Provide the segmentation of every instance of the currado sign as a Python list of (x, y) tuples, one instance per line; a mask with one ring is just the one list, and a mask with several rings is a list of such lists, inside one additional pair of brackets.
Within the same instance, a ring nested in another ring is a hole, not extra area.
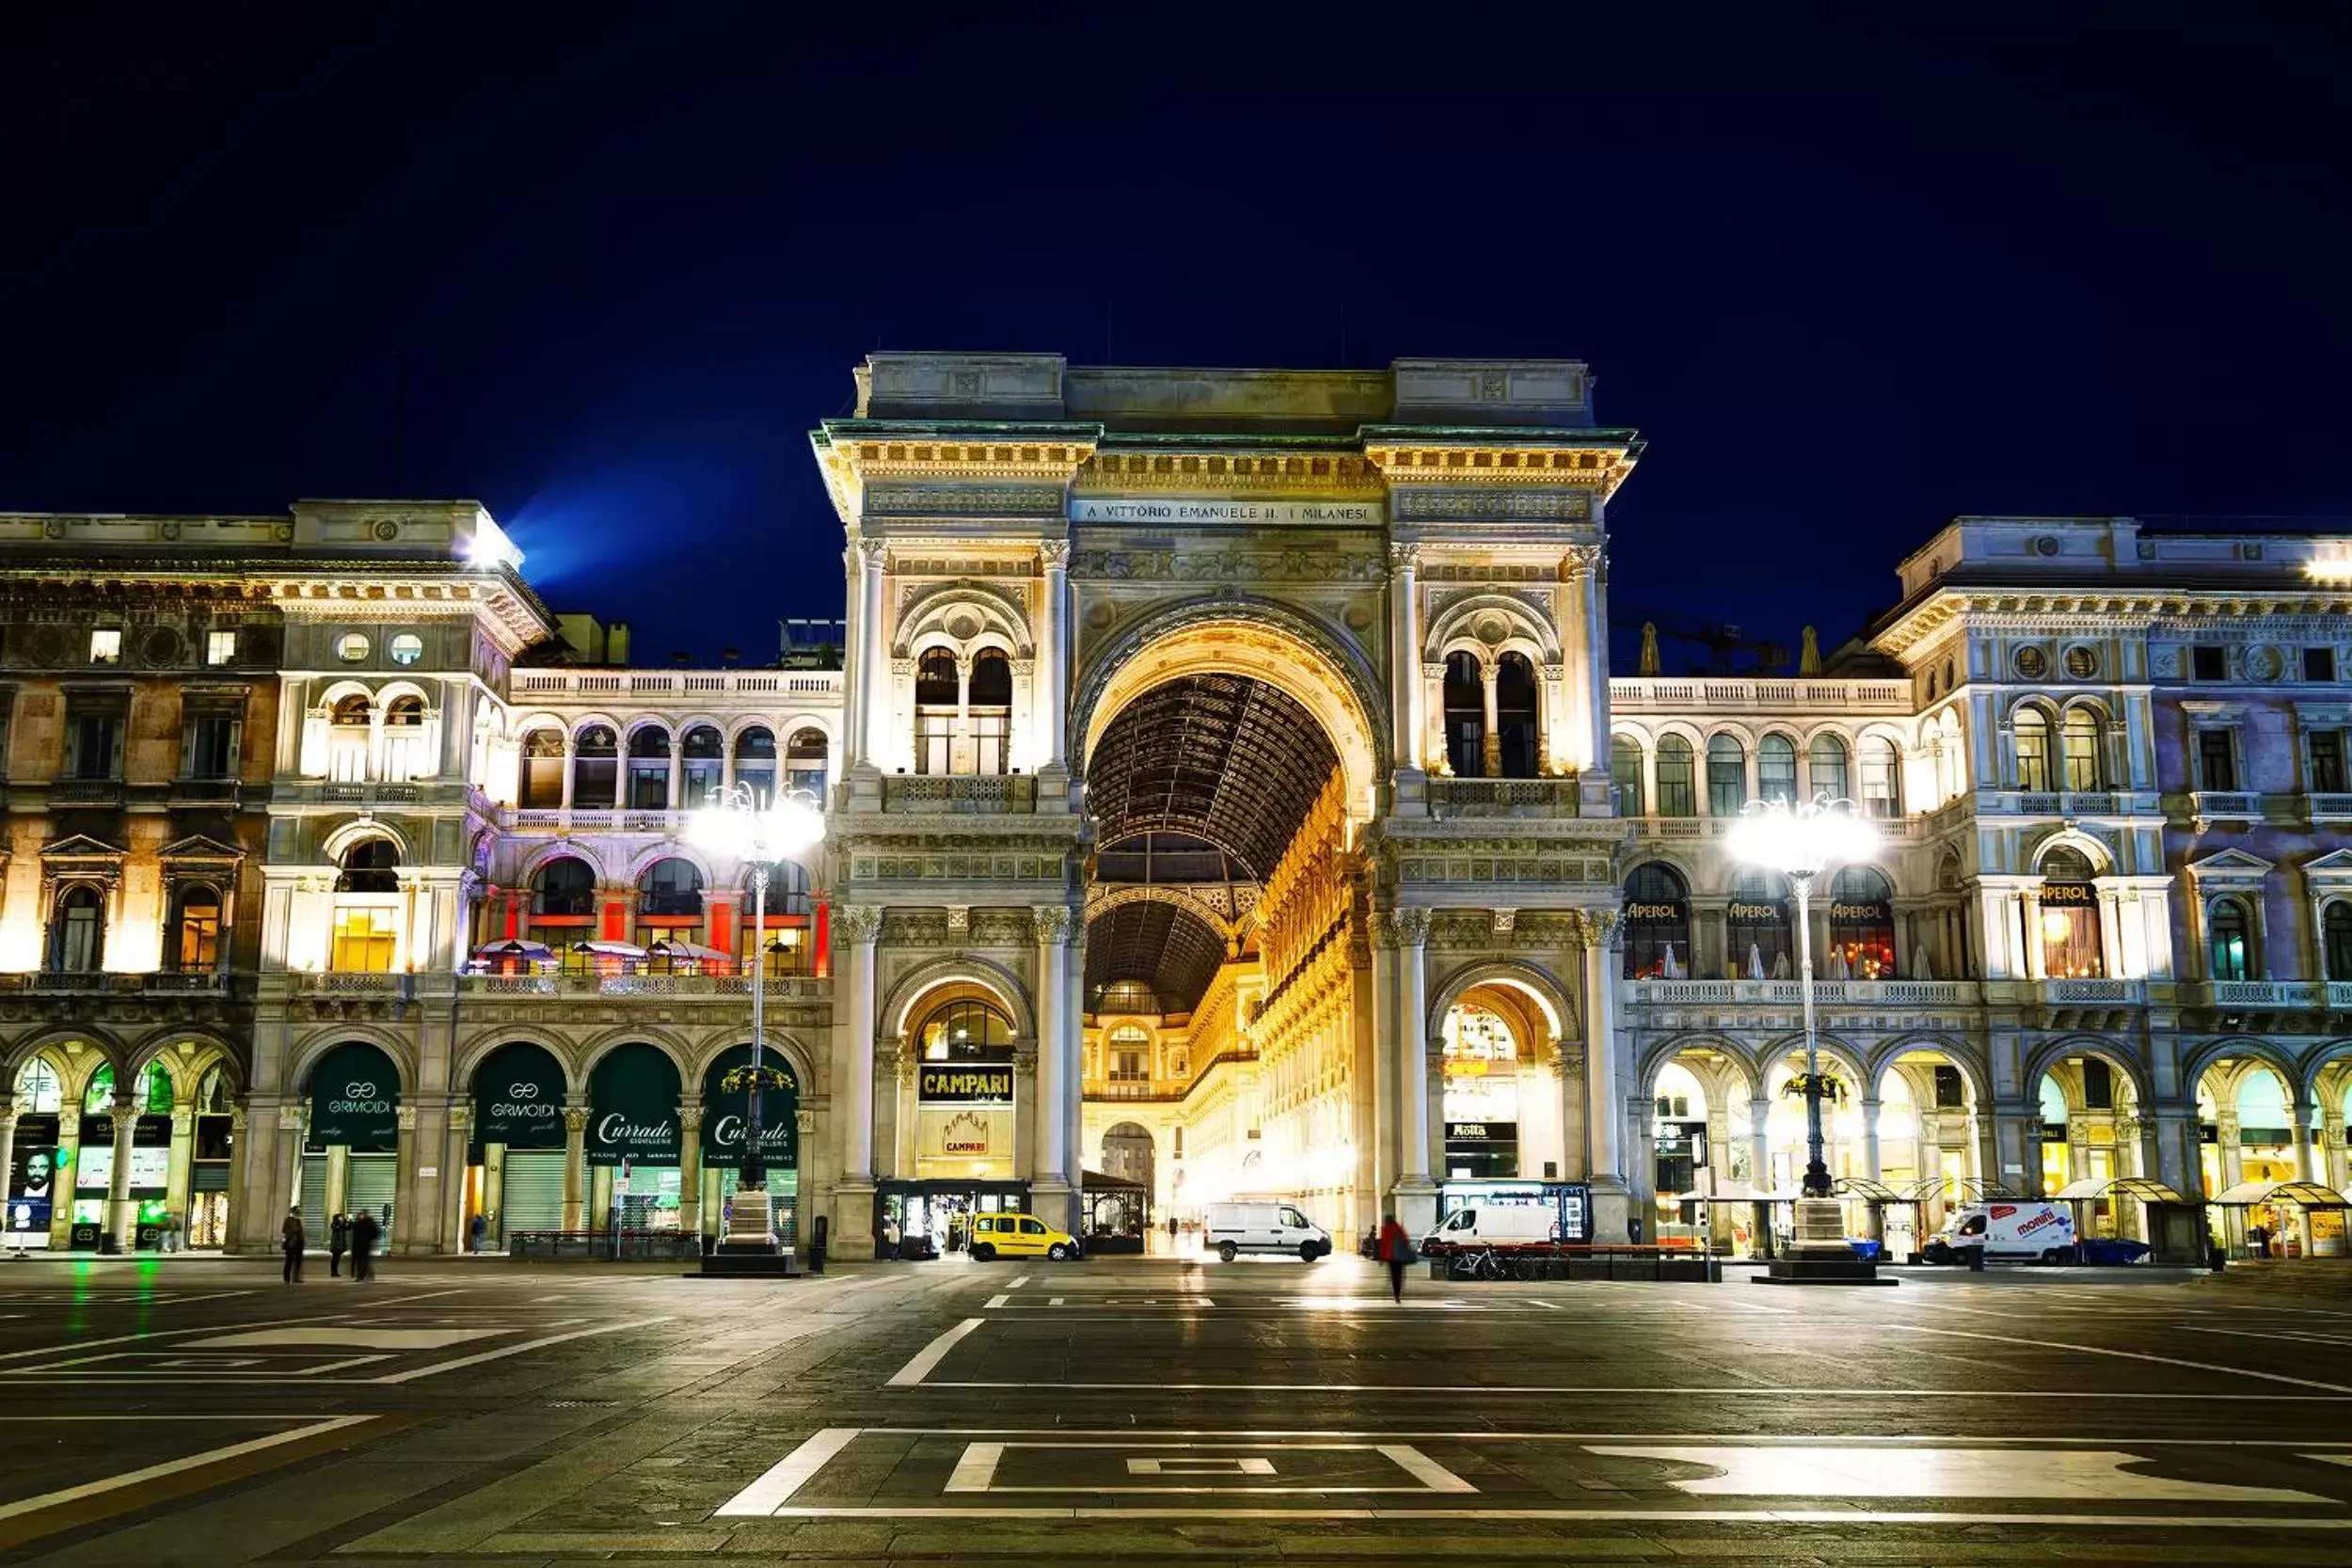
[(947, 1063), (921, 1063), (918, 1071), (918, 1100), (929, 1102), (1012, 1103), (1014, 1097), (1014, 1070), (1011, 1064)]
[(618, 1165), (625, 1158), (637, 1165), (674, 1166), (681, 1162), (679, 1076), (667, 1055), (652, 1045), (631, 1044), (617, 1048), (599, 1062), (591, 1078), (591, 1112), (584, 1138), (587, 1164), (594, 1165)]
[(349, 1042), (331, 1051), (312, 1071), (309, 1142), (314, 1147), (344, 1147), (358, 1152), (388, 1152), (396, 1148), (398, 1133), (398, 1077), (392, 1063), (379, 1048), (361, 1042)]
[[(733, 1164), (742, 1160), (748, 1118), (749, 1089), (727, 1090), (721, 1084), (729, 1070), (750, 1065), (749, 1046), (740, 1046), (723, 1053), (707, 1073), (703, 1087), (702, 1148), (706, 1163)], [(761, 1151), (764, 1162), (771, 1167), (797, 1168), (800, 1085), (788, 1057), (771, 1048), (762, 1053), (762, 1067), (783, 1073), (787, 1083), (782, 1087), (771, 1084), (761, 1092)]]

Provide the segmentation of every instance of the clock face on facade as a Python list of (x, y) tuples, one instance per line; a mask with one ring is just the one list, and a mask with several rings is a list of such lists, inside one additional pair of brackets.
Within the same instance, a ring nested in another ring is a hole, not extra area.
[(2020, 676), (2029, 680), (2042, 678), (2047, 672), (2047, 657), (2042, 649), (2037, 646), (2026, 646), (2016, 650), (2012, 665)]
[(2068, 649), (2063, 657), (2066, 673), (2075, 679), (2090, 679), (2097, 673), (2098, 665), (2096, 656), (2090, 648), (2084, 646), (2075, 646)]

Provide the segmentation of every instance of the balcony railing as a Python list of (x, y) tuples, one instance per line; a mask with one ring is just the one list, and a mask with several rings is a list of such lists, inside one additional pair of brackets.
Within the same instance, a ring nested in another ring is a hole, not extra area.
[(1530, 817), (1576, 816), (1580, 809), (1580, 784), (1577, 779), (1498, 779), (1434, 778), (1427, 783), (1427, 798), (1432, 816), (1443, 817)]
[(1036, 810), (1035, 778), (1027, 775), (892, 775), (882, 779), (884, 812), (992, 815), (1031, 814)]
[(805, 696), (836, 695), (844, 689), (842, 671), (616, 672), (609, 673), (580, 671), (519, 671), (513, 673), (511, 689), (515, 694), (553, 695), (563, 693), (605, 694), (623, 692), (636, 694), (736, 693)]
[(2056, 1004), (2109, 1003), (2131, 1006), (2143, 1004), (2146, 999), (2145, 984), (2139, 980), (2093, 978), (2058, 978), (2041, 981), (2045, 1001)]
[[(1740, 819), (1736, 816), (1651, 816), (1634, 818), (1636, 835), (1645, 840), (1684, 840), (1722, 838)], [(1882, 839), (1893, 841), (1922, 840), (1944, 825), (1935, 814), (1897, 817), (1871, 816), (1867, 819)]]
[(230, 975), (214, 972), (161, 972), (143, 974), (103, 972), (36, 972), (0, 974), (0, 991), (35, 994), (169, 995), (224, 995), (232, 988)]
[(2193, 816), (2205, 821), (2259, 821), (2264, 816), (2264, 799), (2259, 793), (2200, 791), (2189, 796)]
[(1910, 714), (1915, 701), (1910, 682), (1899, 679), (1844, 680), (1836, 679), (1696, 678), (1632, 677), (1610, 681), (1611, 707), (1621, 712), (1677, 710), (1852, 714), (1857, 711)]
[(2314, 822), (2352, 820), (2352, 794), (2333, 793), (2315, 793), (2306, 796), (2309, 816)]
[[(462, 994), (513, 997), (574, 997), (584, 996), (683, 998), (703, 997), (750, 997), (753, 979), (747, 974), (711, 975), (644, 974), (470, 974), (456, 977)], [(805, 975), (770, 976), (765, 984), (766, 996), (772, 1001), (817, 1000), (829, 995), (831, 981)]]
[(2263, 980), (2259, 981), (2209, 981), (2205, 989), (2211, 1005), (2217, 1006), (2299, 1009), (2318, 1009), (2329, 1005), (2327, 982)]
[[(1641, 979), (1629, 982), (1633, 1002), (1661, 1005), (1730, 1005), (1803, 1006), (1800, 980), (1678, 980)], [(1977, 982), (1964, 980), (1817, 980), (1814, 987), (1817, 1006), (1950, 1006), (1974, 1005), (1979, 997)]]
[(125, 785), (119, 779), (79, 779), (60, 778), (52, 783), (49, 789), (49, 803), (53, 806), (119, 806), (124, 799)]

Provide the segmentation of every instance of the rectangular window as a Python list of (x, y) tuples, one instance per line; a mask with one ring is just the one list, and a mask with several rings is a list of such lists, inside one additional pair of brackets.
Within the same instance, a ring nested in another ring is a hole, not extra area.
[(395, 942), (394, 926), (395, 911), (389, 907), (345, 906), (336, 910), (330, 967), (338, 972), (390, 973), (393, 967)]
[(77, 712), (69, 721), (67, 777), (77, 780), (111, 780), (119, 777), (122, 715), (111, 712)]
[(235, 717), (226, 714), (201, 714), (191, 720), (186, 734), (183, 776), (195, 780), (221, 780), (234, 777), (237, 769), (236, 743), (238, 724)]
[(1724, 817), (1739, 816), (1747, 802), (1745, 753), (1735, 747), (1726, 749), (1710, 745), (1707, 761), (1708, 809), (1711, 816)]
[(2196, 645), (2191, 650), (2191, 677), (2199, 682), (2219, 682), (2228, 679), (2226, 648), (2217, 645)]
[(217, 962), (220, 929), (217, 904), (199, 904), (192, 901), (183, 908), (179, 932), (178, 968), (184, 973), (203, 974), (214, 970)]
[(930, 775), (946, 775), (950, 770), (950, 751), (955, 721), (954, 710), (923, 709), (918, 712), (916, 723), (916, 771)]
[(2208, 792), (2234, 792), (2237, 788), (2232, 732), (2225, 729), (2209, 729), (2198, 731), (2198, 768), (2199, 789)]
[(110, 665), (120, 663), (122, 632), (119, 628), (97, 628), (90, 633), (89, 660), (92, 664)]
[(2331, 683), (2337, 679), (2335, 650), (2331, 647), (2309, 647), (2302, 650), (2303, 678), (2308, 682)]
[(1149, 1082), (1150, 1077), (1143, 1052), (1122, 1050), (1115, 1053), (1110, 1081), (1117, 1083), (1138, 1083)]
[(2346, 790), (2344, 761), (2344, 732), (2337, 730), (2312, 731), (2309, 737), (2310, 760), (2310, 790), (2314, 793), (2341, 793)]
[(236, 649), (236, 634), (234, 630), (215, 630), (207, 633), (205, 662), (208, 666), (223, 666), (233, 662)]

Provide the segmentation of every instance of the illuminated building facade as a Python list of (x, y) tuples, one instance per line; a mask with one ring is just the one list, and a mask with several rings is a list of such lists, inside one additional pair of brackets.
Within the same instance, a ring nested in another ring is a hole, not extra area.
[[(1902, 603), (1853, 643), (1794, 676), (1607, 675), (1606, 510), (1641, 444), (1594, 420), (1581, 364), (1403, 360), (1382, 372), (1096, 371), (1046, 356), (876, 355), (857, 370), (857, 408), (812, 436), (847, 541), (841, 650), (723, 670), (632, 667), (620, 630), (547, 611), (497, 524), (471, 503), (299, 503), (287, 518), (0, 518), (0, 715), (10, 808), (0, 917), (0, 1064), (11, 1084), (9, 1209), (53, 1246), (176, 1214), (191, 1243), (266, 1251), (285, 1212), (377, 1212), (406, 1252), (624, 1230), (684, 1251), (719, 1227), (740, 1151), (742, 1107), (718, 1082), (748, 1051), (750, 965), (769, 974), (769, 1048), (793, 1081), (767, 1117), (786, 1225), (856, 1254), (887, 1224), (950, 1243), (977, 1211), (1023, 1208), (1108, 1240), (1232, 1195), (1293, 1197), (1338, 1234), (1499, 1196), (1553, 1202), (1597, 1240), (1684, 1229), (1683, 1195), (1762, 1197), (1794, 1186), (1803, 1105), (1782, 1094), (1799, 1025), (1788, 890), (1728, 864), (1721, 833), (1750, 800), (1846, 796), (1884, 832), (1876, 863), (1833, 870), (1816, 905), (1825, 1052), (1848, 1094), (1832, 1117), (1831, 1164), (1898, 1244), (1965, 1193), (2099, 1187), (2090, 1217), (2123, 1232), (2141, 1223), (2122, 1179), (2215, 1196), (2295, 1178), (2341, 1187), (2352, 1054), (2352, 870), (2334, 836), (2350, 818), (2352, 601), (2306, 537), (2153, 534), (2126, 520), (1962, 519), (1901, 564)], [(823, 800), (830, 832), (752, 921), (745, 871), (690, 844), (688, 814), (735, 782)], [(2281, 1215), (2301, 1245), (2340, 1243), (2324, 1221)], [(1717, 1209), (1737, 1244), (1756, 1210)]]

